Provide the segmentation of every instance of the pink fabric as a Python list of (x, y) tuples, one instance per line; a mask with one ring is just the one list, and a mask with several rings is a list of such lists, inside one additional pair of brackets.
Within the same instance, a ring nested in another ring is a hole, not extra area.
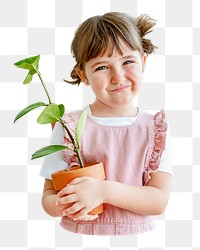
[[(74, 151), (69, 150), (68, 149), (64, 155), (64, 159), (70, 167), (77, 165), (79, 165), (77, 156), (76, 155)], [(76, 124), (74, 119), (69, 115), (65, 114), (64, 116), (64, 120), (74, 139), (75, 139), (75, 130)], [(64, 144), (68, 146), (69, 148), (73, 149), (73, 145), (69, 136), (65, 130)]]
[(166, 137), (166, 133), (168, 125), (166, 121), (166, 116), (164, 111), (162, 109), (161, 111), (157, 113), (154, 117), (154, 125), (153, 129), (152, 134), (154, 134), (154, 143), (152, 143), (150, 149), (151, 153), (149, 155), (148, 159), (146, 163), (146, 168), (143, 177), (143, 182), (145, 186), (150, 179), (151, 179), (150, 174), (151, 172), (156, 171), (160, 163), (161, 156), (164, 149)]
[[(107, 180), (111, 180), (131, 185), (139, 186), (146, 185), (150, 178), (149, 173), (156, 170), (158, 168), (164, 145), (167, 127), (164, 110), (162, 110), (154, 116), (148, 113), (141, 111), (138, 117), (134, 123), (128, 126), (116, 127), (111, 127), (99, 125), (89, 118), (87, 120), (81, 143), (81, 152), (85, 163), (88, 163), (100, 161), (104, 163), (105, 171)], [(61, 221), (61, 226), (67, 230), (77, 233), (101, 235), (120, 235), (141, 233), (154, 229), (154, 224), (153, 217), (149, 216), (143, 216), (112, 206), (108, 204), (104, 204), (104, 211), (97, 220), (87, 222), (79, 221), (74, 221), (67, 217), (63, 217)], [(66, 115), (64, 118), (69, 126), (73, 134), (74, 128), (81, 111), (77, 111)], [(65, 153), (65, 159), (69, 165), (78, 164), (77, 158), (68, 149)], [(70, 145), (70, 137), (65, 133), (65, 144)]]

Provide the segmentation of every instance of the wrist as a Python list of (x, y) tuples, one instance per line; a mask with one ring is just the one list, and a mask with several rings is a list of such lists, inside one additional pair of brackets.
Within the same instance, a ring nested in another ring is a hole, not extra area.
[(106, 180), (105, 180), (102, 182), (103, 186), (102, 184), (103, 196), (103, 203), (109, 203), (109, 191), (110, 181)]

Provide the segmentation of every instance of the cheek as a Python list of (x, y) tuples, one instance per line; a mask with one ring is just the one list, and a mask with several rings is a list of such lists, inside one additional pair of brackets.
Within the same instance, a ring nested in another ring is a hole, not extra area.
[(93, 91), (95, 94), (99, 92), (100, 91), (101, 91), (103, 83), (102, 85), (102, 82), (96, 81), (95, 82), (93, 78), (93, 81), (90, 82), (90, 86)]
[(99, 76), (101, 77), (97, 76), (93, 77), (90, 79), (90, 83), (91, 87), (93, 90), (94, 91), (99, 91), (104, 89), (107, 81), (103, 75)]
[(93, 90), (94, 94), (98, 95), (98, 94), (102, 92), (104, 88), (103, 89), (103, 84), (99, 84), (95, 83), (96, 84), (91, 84), (91, 89)]
[(143, 73), (141, 68), (137, 67), (130, 69), (127, 71), (127, 76), (135, 82), (137, 83), (139, 81), (140, 84), (140, 80), (141, 81), (143, 77)]

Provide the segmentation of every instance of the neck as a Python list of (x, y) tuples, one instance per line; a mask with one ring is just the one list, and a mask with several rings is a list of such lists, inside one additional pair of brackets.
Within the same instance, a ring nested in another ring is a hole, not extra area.
[(98, 101), (95, 101), (94, 103), (90, 105), (90, 107), (92, 114), (93, 115), (97, 117), (134, 117), (136, 116), (138, 112), (138, 108), (136, 107), (132, 104), (130, 104), (118, 107), (112, 107)]

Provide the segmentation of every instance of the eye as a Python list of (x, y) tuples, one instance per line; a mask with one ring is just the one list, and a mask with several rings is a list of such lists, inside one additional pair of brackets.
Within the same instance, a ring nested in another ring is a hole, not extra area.
[(128, 60), (124, 62), (123, 65), (125, 65), (129, 64), (134, 63), (134, 61)]
[(96, 67), (95, 71), (98, 71), (101, 70), (99, 71), (104, 70), (108, 67), (104, 66), (101, 66), (97, 68)]

